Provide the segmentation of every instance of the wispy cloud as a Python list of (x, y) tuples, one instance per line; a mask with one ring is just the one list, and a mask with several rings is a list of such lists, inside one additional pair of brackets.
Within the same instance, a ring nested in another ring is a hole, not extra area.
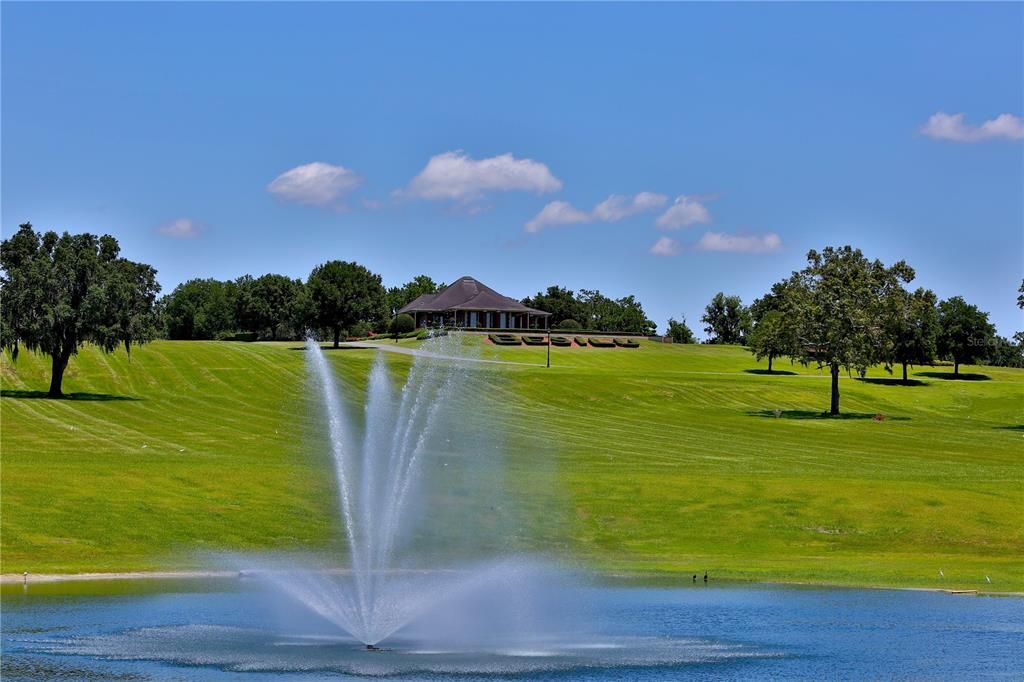
[(554, 176), (546, 164), (530, 159), (519, 159), (508, 153), (478, 160), (470, 158), (464, 151), (458, 150), (435, 155), (404, 189), (396, 191), (397, 196), (420, 199), (468, 202), (476, 201), (491, 192), (524, 191), (540, 194), (557, 191), (562, 188), (562, 182)]
[(977, 142), (1001, 138), (1012, 140), (1024, 139), (1024, 120), (1017, 116), (1005, 113), (976, 125), (965, 123), (965, 113), (950, 114), (938, 112), (931, 116), (920, 131), (923, 135), (936, 139), (960, 142)]
[(593, 222), (615, 222), (636, 214), (655, 209), (663, 205), (667, 200), (666, 196), (651, 192), (641, 192), (635, 195), (613, 194), (598, 204), (589, 212), (576, 208), (564, 201), (553, 201), (544, 206), (540, 212), (525, 224), (526, 232), (536, 233), (549, 226)]
[(189, 218), (179, 218), (159, 226), (157, 230), (158, 233), (165, 236), (178, 239), (190, 239), (195, 238), (199, 235), (200, 231), (198, 224), (193, 220)]
[(656, 241), (649, 250), (650, 254), (658, 256), (674, 256), (679, 254), (682, 250), (680, 243), (676, 240), (666, 236), (662, 236)]
[(668, 198), (664, 195), (645, 191), (632, 196), (628, 195), (614, 194), (594, 207), (592, 215), (595, 220), (607, 222), (614, 222), (633, 215), (658, 208), (665, 204)]
[(539, 213), (525, 224), (526, 231), (532, 233), (538, 232), (548, 226), (591, 222), (591, 217), (590, 213), (577, 209), (567, 202), (563, 201), (553, 201), (544, 206)]
[(761, 253), (777, 251), (781, 247), (782, 243), (780, 236), (775, 233), (768, 233), (761, 235), (736, 235), (718, 232), (706, 232), (697, 243), (695, 249), (705, 251), (730, 252)]
[(362, 182), (361, 177), (353, 171), (344, 167), (321, 162), (312, 162), (286, 171), (277, 177), (267, 185), (267, 190), (282, 200), (310, 205), (342, 207), (344, 197)]
[(669, 230), (675, 230), (695, 224), (706, 224), (711, 222), (710, 214), (707, 208), (698, 197), (683, 195), (676, 197), (674, 202), (656, 221), (657, 227)]

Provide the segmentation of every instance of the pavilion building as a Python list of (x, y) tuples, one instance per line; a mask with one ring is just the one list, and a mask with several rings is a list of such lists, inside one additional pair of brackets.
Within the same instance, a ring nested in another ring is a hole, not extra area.
[(414, 318), (417, 327), (448, 327), (472, 329), (547, 329), (550, 313), (526, 306), (514, 299), (500, 294), (472, 277), (465, 276), (460, 278), (439, 293), (433, 294), (423, 294), (402, 308), (397, 312), (408, 314)]

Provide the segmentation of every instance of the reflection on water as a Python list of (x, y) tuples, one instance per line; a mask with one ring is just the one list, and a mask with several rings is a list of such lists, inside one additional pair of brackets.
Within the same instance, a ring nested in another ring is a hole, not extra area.
[(597, 587), (586, 590), (599, 638), (564, 632), (503, 645), (502, 641), (474, 642), (472, 648), (446, 647), (425, 648), (398, 633), (390, 651), (369, 652), (354, 640), (295, 611), (288, 600), (274, 601), (238, 582), (240, 588), (222, 582), (175, 584), (176, 591), (59, 596), (4, 592), (2, 679), (149, 680), (231, 680), (262, 671), (267, 679), (332, 679), (340, 673), (361, 677), (389, 676), (402, 679), (458, 675), (465, 680), (512, 676), (580, 680), (652, 679), (853, 678), (973, 679), (1022, 677), (1019, 652), (1024, 650), (1024, 599), (965, 597), (940, 593), (767, 587), (688, 587), (680, 589)]

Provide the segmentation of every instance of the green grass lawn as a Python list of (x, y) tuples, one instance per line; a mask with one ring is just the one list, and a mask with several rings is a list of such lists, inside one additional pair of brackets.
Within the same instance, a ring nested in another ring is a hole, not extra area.
[[(706, 569), (720, 578), (1023, 591), (1024, 581), (1024, 371), (965, 366), (968, 380), (951, 381), (952, 367), (917, 368), (912, 386), (899, 385), (880, 369), (864, 381), (844, 377), (841, 384), (843, 419), (820, 418), (830, 391), (826, 373), (778, 361), (771, 376), (743, 348), (643, 343), (640, 349), (552, 348), (552, 369), (543, 369), (546, 347), (494, 347), (475, 335), (463, 341), (478, 347), (482, 357), (523, 364), (479, 364), (473, 371), (492, 387), (487, 398), (502, 407), (490, 426), (503, 435), (507, 484), (529, 519), (519, 531), (519, 543), (547, 553), (570, 555), (597, 569), (614, 572), (688, 575)], [(44, 400), (49, 363), (24, 352), (15, 365), (3, 357), (2, 437), (2, 572), (59, 572), (186, 568), (198, 565), (203, 551), (324, 547), (336, 541), (334, 490), (305, 387), (304, 355), (294, 343), (159, 342), (107, 356), (90, 347), (73, 359), (64, 384), (75, 400)], [(341, 350), (328, 353), (340, 376), (362, 387), (375, 350)], [(400, 374), (412, 360), (396, 353), (387, 360)]]

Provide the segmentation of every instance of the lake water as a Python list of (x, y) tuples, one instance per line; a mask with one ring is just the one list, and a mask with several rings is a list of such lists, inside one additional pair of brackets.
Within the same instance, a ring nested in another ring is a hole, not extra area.
[(240, 678), (307, 680), (388, 676), (393, 679), (540, 679), (579, 680), (903, 679), (926, 680), (1024, 679), (1024, 598), (951, 595), (933, 592), (752, 586), (687, 586), (673, 588), (609, 585), (586, 587), (589, 634), (567, 632), (556, 640), (501, 643), (466, 653), (455, 648), (426, 649), (398, 638), (385, 644), (394, 649), (374, 653), (337, 634), (310, 630), (278, 603), (236, 581), (189, 581), (176, 583), (112, 584), (97, 588), (106, 594), (58, 594), (69, 586), (5, 586), (2, 619), (2, 676), (5, 681), (28, 679), (119, 680), (235, 680)]

